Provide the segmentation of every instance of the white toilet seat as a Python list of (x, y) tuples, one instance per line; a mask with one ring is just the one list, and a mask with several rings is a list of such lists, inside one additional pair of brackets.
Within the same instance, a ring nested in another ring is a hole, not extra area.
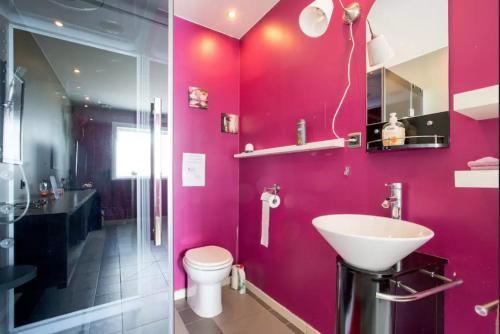
[(205, 271), (219, 270), (226, 267), (231, 265), (233, 262), (233, 258), (230, 252), (223, 248), (216, 246), (208, 246), (192, 249), (187, 251), (184, 258), (186, 264), (193, 268)]

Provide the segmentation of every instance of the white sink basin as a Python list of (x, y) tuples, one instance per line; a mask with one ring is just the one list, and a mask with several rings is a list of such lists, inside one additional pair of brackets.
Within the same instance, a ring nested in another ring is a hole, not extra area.
[(327, 241), (347, 263), (355, 267), (371, 271), (381, 271), (386, 270), (430, 240), (434, 235), (433, 231), (425, 227), (410, 222), (375, 216), (357, 215), (328, 215), (313, 219), (313, 225)]

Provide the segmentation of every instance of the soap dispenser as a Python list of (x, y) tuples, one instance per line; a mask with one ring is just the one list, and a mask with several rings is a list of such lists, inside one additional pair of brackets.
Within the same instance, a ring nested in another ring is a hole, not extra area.
[(399, 122), (397, 118), (396, 113), (391, 113), (390, 118), (388, 123), (384, 125), (382, 132), (382, 136), (383, 146), (391, 146), (404, 145), (406, 132), (403, 123)]

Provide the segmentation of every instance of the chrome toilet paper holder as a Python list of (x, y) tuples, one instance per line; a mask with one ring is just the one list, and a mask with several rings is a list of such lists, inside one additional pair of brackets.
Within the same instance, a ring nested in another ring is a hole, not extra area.
[(279, 191), (280, 193), (281, 187), (277, 184), (273, 184), (273, 186), (264, 188), (264, 192), (268, 192), (274, 195), (278, 195)]

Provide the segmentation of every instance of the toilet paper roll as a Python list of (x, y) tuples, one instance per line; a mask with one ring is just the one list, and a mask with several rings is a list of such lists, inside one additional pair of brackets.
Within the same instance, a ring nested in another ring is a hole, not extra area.
[(279, 196), (277, 195), (271, 195), (268, 200), (269, 206), (269, 207), (273, 209), (278, 208), (281, 202), (281, 200)]
[(280, 204), (280, 200), (279, 196), (271, 194), (267, 192), (265, 192), (261, 195), (262, 207), (261, 233), (261, 244), (265, 247), (269, 247), (269, 227), (270, 213), (270, 209), (276, 209)]

